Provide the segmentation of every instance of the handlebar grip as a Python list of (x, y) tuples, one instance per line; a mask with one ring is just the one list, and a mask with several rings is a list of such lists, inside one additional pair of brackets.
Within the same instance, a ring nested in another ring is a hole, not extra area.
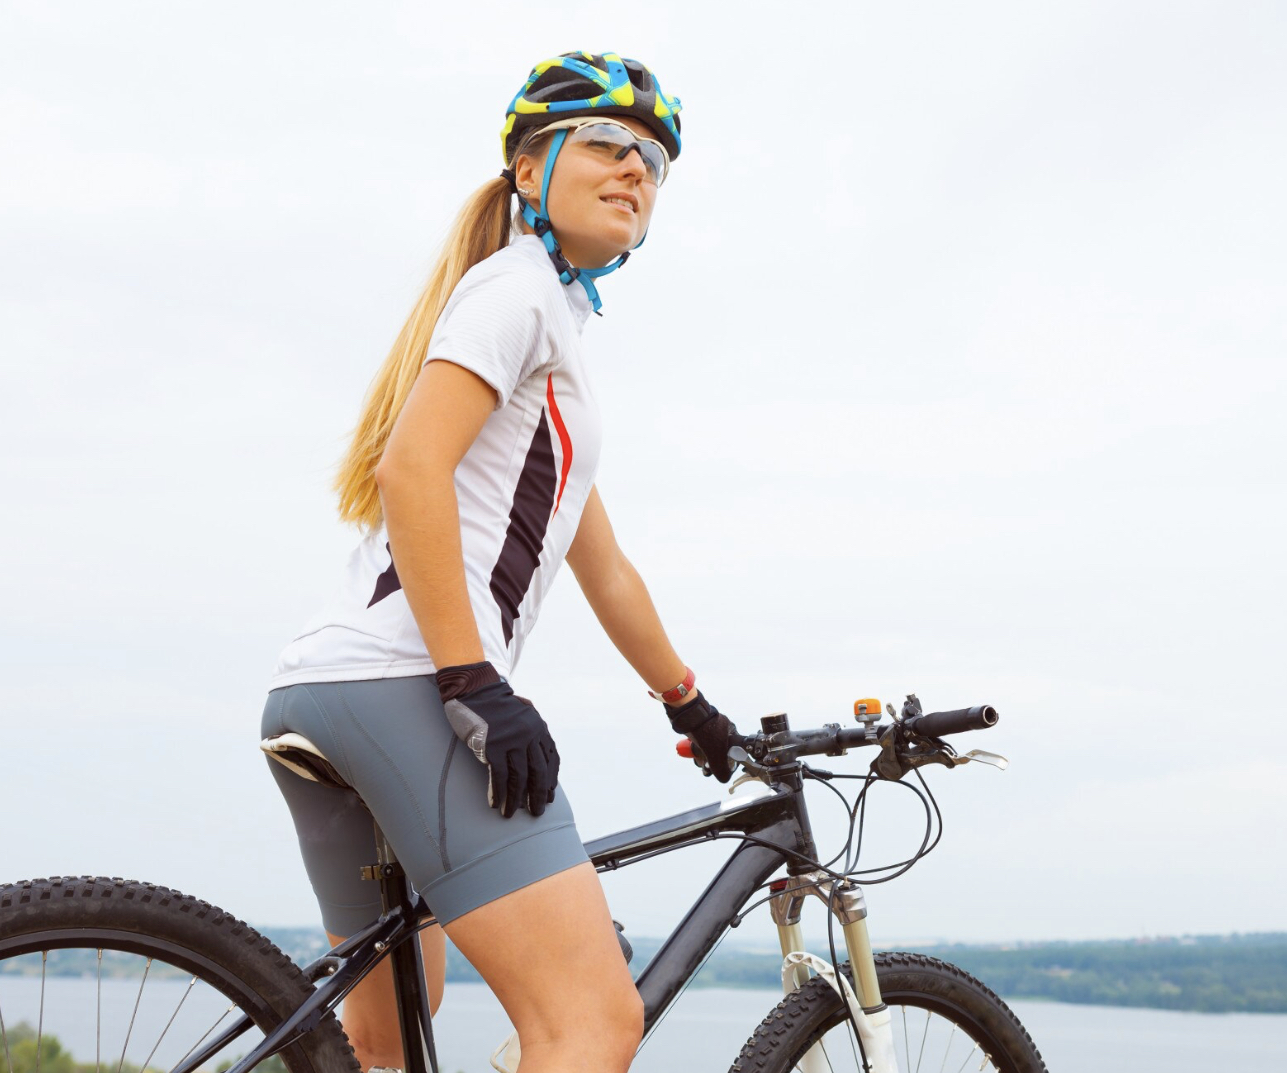
[(938, 737), (991, 727), (998, 722), (999, 715), (991, 705), (979, 705), (971, 708), (932, 713), (911, 717), (904, 722), (907, 728), (917, 734), (930, 737)]
[(690, 760), (694, 758), (693, 751), (693, 746), (691, 740), (685, 737), (676, 743), (676, 753), (680, 756)]

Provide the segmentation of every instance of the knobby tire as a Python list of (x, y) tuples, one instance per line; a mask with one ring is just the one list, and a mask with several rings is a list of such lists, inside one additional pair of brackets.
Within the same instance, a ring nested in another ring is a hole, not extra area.
[[(883, 1000), (893, 1009), (896, 1022), (900, 1007), (930, 1011), (967, 1034), (1000, 1073), (1046, 1073), (1046, 1067), (1030, 1036), (1006, 1004), (981, 982), (954, 965), (929, 956), (902, 952), (877, 953), (875, 966)], [(732, 1073), (788, 1073), (819, 1038), (846, 1019), (840, 998), (826, 981), (816, 976), (777, 1005), (760, 1024), (731, 1067)], [(842, 972), (853, 982), (848, 962), (841, 966)]]
[[(98, 877), (53, 878), (0, 885), (0, 961), (44, 950), (75, 948), (118, 950), (162, 961), (191, 973), (238, 1004), (262, 1031), (271, 1029), (296, 1010), (313, 990), (300, 969), (267, 938), (212, 904), (154, 884)], [(332, 1013), (312, 1031), (280, 1053), (290, 1073), (361, 1073), (350, 1045)]]

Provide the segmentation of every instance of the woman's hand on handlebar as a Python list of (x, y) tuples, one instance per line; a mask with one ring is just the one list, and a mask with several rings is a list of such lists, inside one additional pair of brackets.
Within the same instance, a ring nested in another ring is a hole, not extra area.
[(720, 783), (726, 783), (732, 778), (733, 768), (728, 758), (728, 750), (743, 741), (735, 725), (706, 700), (702, 694), (695, 693), (692, 699), (681, 705), (664, 704), (673, 729), (678, 733), (686, 734), (693, 743), (695, 756), (704, 761), (705, 767)]

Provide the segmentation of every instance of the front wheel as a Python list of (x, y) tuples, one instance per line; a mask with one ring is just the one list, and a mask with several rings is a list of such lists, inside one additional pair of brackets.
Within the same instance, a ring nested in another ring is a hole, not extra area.
[[(978, 980), (953, 965), (925, 955), (887, 952), (876, 955), (876, 969), (882, 997), (890, 1009), (899, 1073), (915, 1073), (922, 1070), (980, 1070), (998, 1073), (1046, 1073), (1046, 1066), (1027, 1032), (1002, 1000)], [(786, 1073), (797, 1069), (861, 1072), (863, 1068), (857, 1040), (836, 991), (817, 976), (779, 1003), (758, 1027), (733, 1064), (733, 1073)], [(842, 972), (852, 980), (849, 963), (842, 964)]]

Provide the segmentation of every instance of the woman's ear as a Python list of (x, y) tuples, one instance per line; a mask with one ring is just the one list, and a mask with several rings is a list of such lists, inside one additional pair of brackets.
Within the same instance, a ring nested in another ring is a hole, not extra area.
[(523, 154), (518, 157), (514, 165), (515, 183), (520, 193), (535, 210), (539, 211), (541, 192), (539, 186), (540, 176), (539, 167), (541, 162), (533, 157)]

